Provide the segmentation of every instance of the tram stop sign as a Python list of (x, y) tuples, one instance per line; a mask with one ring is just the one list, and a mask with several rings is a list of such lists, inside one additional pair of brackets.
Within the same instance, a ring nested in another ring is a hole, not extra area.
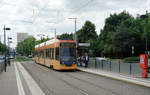
[(85, 47), (90, 47), (90, 43), (79, 43), (78, 46)]

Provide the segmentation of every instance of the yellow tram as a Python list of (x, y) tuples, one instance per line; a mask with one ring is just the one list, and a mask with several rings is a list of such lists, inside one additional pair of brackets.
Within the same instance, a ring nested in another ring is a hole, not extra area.
[(52, 39), (48, 41), (42, 43), (35, 46), (35, 62), (46, 66), (49, 67), (50, 67), (56, 70), (73, 70), (77, 69), (76, 56), (76, 41), (74, 40), (62, 40), (54, 38), (55, 39)]

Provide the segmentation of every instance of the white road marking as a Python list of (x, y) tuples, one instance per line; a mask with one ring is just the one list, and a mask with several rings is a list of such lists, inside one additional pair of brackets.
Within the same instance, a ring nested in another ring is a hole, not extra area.
[(82, 94), (86, 95), (90, 95), (88, 94), (84, 91), (83, 90), (79, 90)]
[(14, 63), (15, 70), (17, 83), (18, 90), (18, 94), (21, 95), (25, 95), (25, 94), (22, 84), (18, 70), (16, 66), (16, 63)]
[(18, 61), (17, 65), (20, 71), (21, 71), (24, 78), (29, 88), (29, 90), (30, 90), (32, 95), (45, 95), (45, 94), (40, 88), (38, 85), (31, 76), (19, 62)]

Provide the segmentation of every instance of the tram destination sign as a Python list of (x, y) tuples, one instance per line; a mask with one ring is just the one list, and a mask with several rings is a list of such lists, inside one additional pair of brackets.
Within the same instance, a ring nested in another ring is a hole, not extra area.
[(90, 43), (80, 43), (77, 45), (85, 47), (89, 47), (90, 45)]
[(61, 43), (60, 46), (75, 46), (75, 43)]

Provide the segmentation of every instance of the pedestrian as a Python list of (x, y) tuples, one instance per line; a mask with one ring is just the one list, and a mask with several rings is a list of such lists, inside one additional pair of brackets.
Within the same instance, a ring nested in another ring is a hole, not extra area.
[(82, 54), (81, 59), (80, 65), (81, 67), (83, 62), (84, 64), (84, 56)]
[(87, 53), (85, 53), (85, 68), (89, 67), (88, 66), (89, 57)]

